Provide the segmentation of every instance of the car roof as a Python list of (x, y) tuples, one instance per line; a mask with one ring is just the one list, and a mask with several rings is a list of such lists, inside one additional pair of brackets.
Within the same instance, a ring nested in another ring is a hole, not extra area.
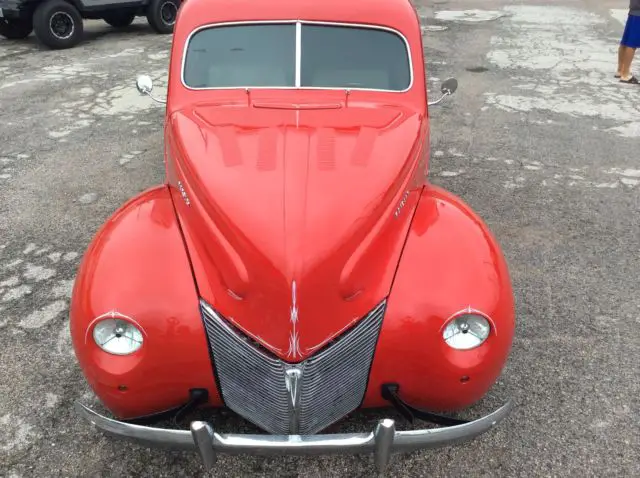
[(402, 32), (414, 30), (419, 23), (415, 9), (409, 0), (187, 0), (181, 5), (179, 19), (176, 28), (180, 29), (183, 33), (208, 24), (235, 22), (285, 20), (298, 20), (355, 23), (381, 26), (394, 29)]

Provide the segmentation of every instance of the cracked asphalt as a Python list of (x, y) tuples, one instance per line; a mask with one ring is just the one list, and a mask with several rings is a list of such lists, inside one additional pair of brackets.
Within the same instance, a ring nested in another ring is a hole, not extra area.
[[(498, 428), (464, 445), (394, 456), (387, 476), (640, 476), (638, 453), (640, 449), (640, 284), (640, 87), (619, 84), (613, 77), (627, 0), (502, 1), (498, 0), (416, 0), (424, 26), (424, 46), (431, 96), (445, 77), (456, 76), (461, 84), (455, 95), (431, 110), (431, 180), (461, 196), (484, 218), (502, 245), (510, 267), (517, 304), (517, 332), (508, 365), (488, 398), (462, 414), (470, 418), (489, 412), (510, 396), (517, 408)], [(0, 477), (55, 476), (274, 476), (285, 477), (370, 476), (375, 473), (369, 456), (302, 458), (221, 456), (214, 470), (206, 475), (196, 455), (149, 449), (104, 437), (76, 416), (71, 406), (77, 398), (99, 408), (78, 367), (70, 344), (67, 309), (75, 272), (83, 252), (99, 226), (128, 198), (163, 180), (162, 145), (163, 108), (136, 93), (135, 76), (144, 72), (154, 77), (156, 94), (163, 96), (171, 37), (154, 35), (142, 19), (121, 33), (96, 20), (86, 22), (86, 41), (70, 51), (43, 51), (33, 37), (13, 43), (0, 38)], [(381, 412), (356, 413), (330, 430), (370, 430)], [(252, 431), (256, 428), (223, 411), (212, 418), (223, 431)]]

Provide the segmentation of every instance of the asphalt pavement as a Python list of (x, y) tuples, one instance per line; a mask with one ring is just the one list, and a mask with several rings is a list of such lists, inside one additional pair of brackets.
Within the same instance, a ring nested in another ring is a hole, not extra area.
[[(483, 217), (501, 244), (509, 264), (516, 297), (517, 331), (509, 363), (489, 397), (463, 414), (469, 418), (489, 412), (510, 396), (517, 407), (496, 429), (467, 444), (394, 456), (387, 476), (640, 476), (640, 282), (640, 86), (620, 84), (614, 77), (618, 45), (628, 4), (626, 0), (580, 1), (416, 0), (424, 24), (425, 54), (431, 95), (435, 96), (441, 81), (452, 75), (460, 81), (456, 94), (431, 110), (431, 181), (459, 195)], [(370, 456), (303, 458), (221, 456), (214, 471), (206, 475), (196, 455), (149, 449), (104, 437), (76, 415), (71, 405), (77, 399), (98, 406), (76, 363), (70, 341), (67, 310), (74, 275), (84, 250), (100, 225), (128, 198), (163, 180), (162, 107), (137, 94), (134, 84), (137, 73), (154, 77), (156, 95), (163, 96), (171, 37), (155, 35), (142, 18), (121, 32), (99, 21), (86, 22), (86, 41), (72, 50), (48, 51), (39, 47), (32, 34), (26, 41), (0, 41), (0, 477), (89, 476), (194, 476), (363, 477), (375, 474)], [(357, 412), (332, 430), (368, 431), (381, 414)], [(213, 416), (223, 431), (256, 429), (228, 412)], [(634, 70), (640, 74), (640, 56)]]

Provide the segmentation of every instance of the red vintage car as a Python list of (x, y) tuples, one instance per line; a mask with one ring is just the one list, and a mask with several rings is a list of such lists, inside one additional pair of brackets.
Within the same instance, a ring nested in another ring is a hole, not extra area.
[[(187, 0), (179, 11), (171, 50), (164, 134), (166, 182), (127, 201), (101, 228), (87, 250), (77, 275), (70, 311), (73, 342), (78, 361), (93, 390), (116, 419), (108, 418), (77, 402), (77, 411), (101, 430), (134, 441), (197, 451), (209, 469), (218, 453), (284, 454), (373, 453), (378, 467), (386, 466), (391, 453), (450, 444), (478, 436), (500, 422), (511, 411), (511, 401), (484, 417), (469, 421), (444, 414), (465, 408), (480, 400), (495, 382), (508, 358), (514, 332), (514, 300), (508, 269), (500, 247), (481, 219), (459, 198), (428, 182), (429, 120), (421, 30), (417, 14), (409, 0)], [(182, 429), (156, 427), (154, 421), (204, 407), (226, 407), (268, 433), (247, 435), (218, 433), (210, 422), (192, 421)], [(400, 417), (433, 421), (441, 427), (405, 431), (396, 429), (396, 419), (382, 419), (375, 429), (356, 434), (319, 433), (359, 408), (395, 407)], [(140, 76), (137, 89), (151, 95), (151, 79)], [(455, 91), (457, 81), (445, 80), (441, 99)]]

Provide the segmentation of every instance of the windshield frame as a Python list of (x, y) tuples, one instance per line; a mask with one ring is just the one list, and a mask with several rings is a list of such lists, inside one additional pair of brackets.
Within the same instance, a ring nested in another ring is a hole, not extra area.
[[(268, 89), (283, 90), (315, 90), (338, 91), (363, 91), (393, 93), (405, 93), (411, 90), (414, 84), (414, 73), (412, 51), (408, 40), (401, 32), (393, 28), (379, 25), (344, 22), (287, 19), (286, 19), (279, 20), (260, 20), (225, 22), (206, 24), (198, 27), (191, 31), (186, 40), (182, 53), (180, 79), (181, 83), (187, 90), (196, 91), (219, 90), (264, 90)], [(193, 36), (203, 30), (220, 27), (242, 25), (259, 25), (262, 24), (295, 24), (295, 86), (258, 86), (254, 85), (209, 87), (193, 87), (188, 85), (185, 80), (185, 71), (188, 49)], [(302, 48), (302, 27), (304, 25), (321, 25), (339, 27), (363, 28), (390, 32), (396, 35), (404, 42), (409, 70), (409, 84), (405, 89), (401, 90), (354, 87), (343, 87), (301, 86)]]

